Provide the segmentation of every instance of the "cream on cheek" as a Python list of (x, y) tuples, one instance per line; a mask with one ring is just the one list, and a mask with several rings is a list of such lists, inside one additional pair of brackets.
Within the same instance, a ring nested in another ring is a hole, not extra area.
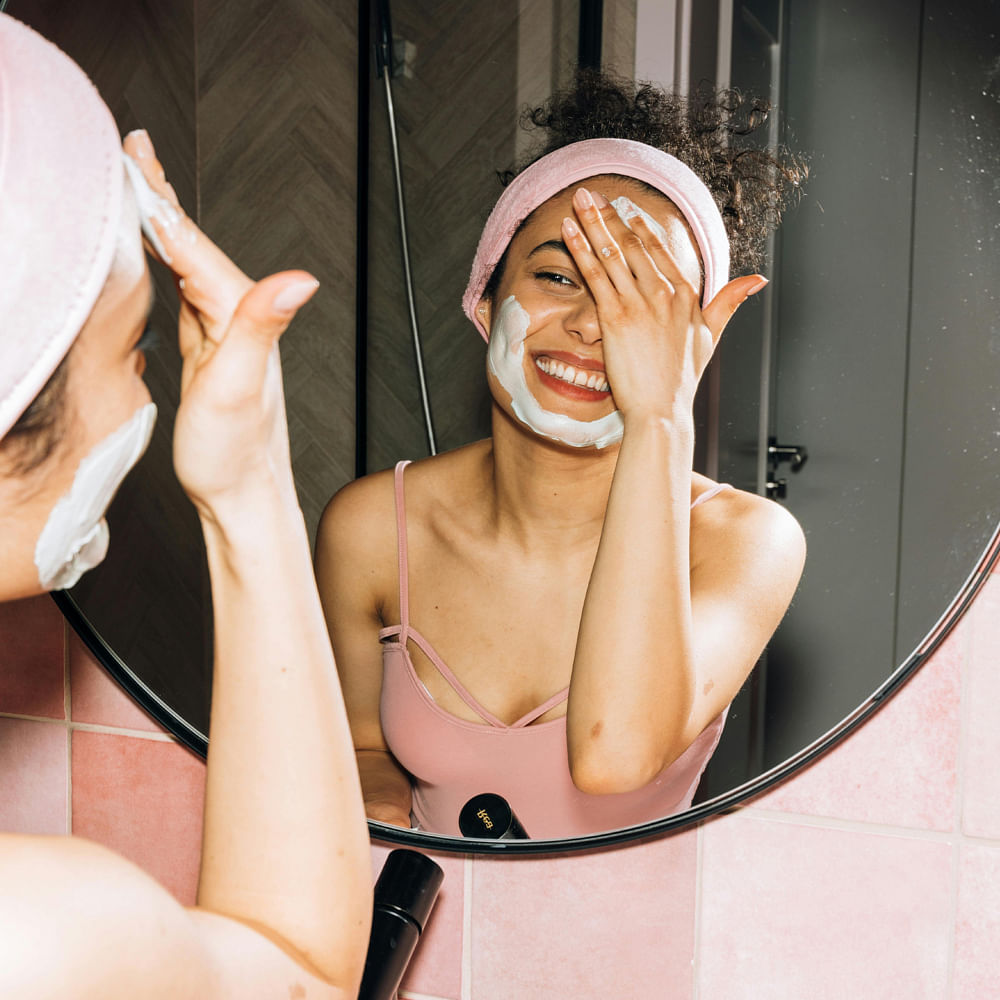
[(104, 515), (124, 477), (144, 453), (150, 440), (156, 415), (156, 404), (149, 403), (142, 407), (122, 426), (99, 442), (80, 463), (69, 491), (60, 498), (52, 509), (36, 545), (35, 560), (41, 586), (46, 590), (66, 589), (73, 586), (85, 572), (101, 562), (107, 553), (109, 534)]
[(579, 421), (566, 415), (544, 410), (529, 390), (524, 372), (524, 341), (530, 325), (529, 315), (512, 294), (503, 302), (491, 327), (488, 351), (488, 367), (499, 383), (510, 394), (512, 410), (519, 420), (538, 434), (551, 440), (574, 447), (594, 447), (599, 449), (620, 441), (624, 427), (620, 414), (616, 411), (593, 421)]
[[(109, 532), (104, 515), (124, 477), (144, 453), (150, 440), (157, 411), (152, 402), (142, 406), (121, 426), (98, 442), (79, 463), (69, 490), (56, 502), (36, 543), (34, 557), (40, 583), (45, 590), (65, 589), (74, 586), (85, 572), (100, 563), (107, 553)], [(118, 240), (112, 271), (106, 290), (112, 297), (127, 294), (141, 282), (145, 273), (145, 258), (139, 233), (139, 211), (133, 193), (135, 186), (126, 182)]]

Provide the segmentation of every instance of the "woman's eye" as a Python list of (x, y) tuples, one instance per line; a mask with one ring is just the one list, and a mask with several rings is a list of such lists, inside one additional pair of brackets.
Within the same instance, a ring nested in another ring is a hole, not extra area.
[(145, 353), (157, 346), (159, 342), (159, 336), (156, 330), (147, 322), (142, 334), (134, 349)]
[(565, 287), (573, 287), (573, 281), (565, 275), (556, 272), (542, 271), (537, 271), (535, 274), (536, 279), (553, 284)]

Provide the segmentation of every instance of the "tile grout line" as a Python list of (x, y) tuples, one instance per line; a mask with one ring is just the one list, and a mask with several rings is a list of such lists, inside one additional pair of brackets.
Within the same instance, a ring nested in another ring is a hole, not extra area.
[[(792, 813), (773, 810), (755, 809), (745, 811), (744, 815), (760, 818), (773, 822), (839, 830), (863, 834), (872, 834), (932, 842), (952, 842), (958, 836), (964, 842), (972, 839), (952, 830), (934, 830), (927, 828), (903, 827), (886, 824), (872, 823), (804, 813)], [(1000, 846), (1000, 839), (983, 837), (974, 839), (987, 846)], [(733, 816), (734, 812), (720, 815)]]
[(463, 911), (461, 965), (460, 994), (461, 1000), (472, 1000), (472, 906), (474, 867), (473, 855), (465, 854), (463, 865)]
[(704, 824), (699, 822), (696, 832), (696, 852), (693, 951), (691, 964), (692, 968), (692, 1000), (698, 1000), (700, 993), (700, 967), (703, 879), (704, 849)]
[(959, 691), (959, 740), (954, 809), (954, 825), (956, 840), (951, 862), (951, 874), (952, 878), (948, 935), (947, 970), (947, 995), (952, 998), (954, 990), (956, 930), (958, 918), (962, 848), (965, 842), (963, 823), (968, 751), (968, 726), (971, 707), (973, 660), (978, 622), (977, 607), (971, 608), (966, 631), (962, 638), (963, 642)]
[(71, 678), (69, 650), (69, 627), (67, 621), (63, 617), (62, 624), (63, 678), (64, 684), (64, 711), (66, 734), (66, 833), (72, 835), (73, 831), (72, 814), (73, 791), (72, 758), (72, 729), (71, 725), (72, 713)]
[(80, 731), (123, 736), (157, 742), (178, 743), (169, 733), (143, 730), (135, 730), (107, 725), (78, 722), (43, 716), (36, 716), (18, 713), (0, 712), (0, 719), (9, 719), (53, 724), (65, 727), (71, 731)]

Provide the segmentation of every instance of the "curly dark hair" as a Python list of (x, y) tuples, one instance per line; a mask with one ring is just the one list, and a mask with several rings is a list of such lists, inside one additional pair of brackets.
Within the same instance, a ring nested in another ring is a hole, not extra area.
[[(772, 151), (753, 144), (748, 137), (768, 120), (770, 104), (732, 89), (718, 91), (704, 84), (688, 97), (669, 92), (654, 84), (625, 78), (608, 71), (580, 68), (569, 88), (554, 93), (543, 105), (523, 111), (520, 124), (528, 130), (545, 130), (541, 142), (516, 169), (499, 174), (505, 184), (537, 159), (565, 145), (591, 138), (620, 138), (638, 141), (668, 152), (689, 166), (704, 182), (718, 204), (730, 241), (733, 271), (751, 271), (760, 266), (768, 233), (779, 225), (784, 210), (798, 197), (809, 170), (803, 158), (783, 147)], [(494, 293), (503, 271), (503, 260), (490, 278), (486, 293)]]

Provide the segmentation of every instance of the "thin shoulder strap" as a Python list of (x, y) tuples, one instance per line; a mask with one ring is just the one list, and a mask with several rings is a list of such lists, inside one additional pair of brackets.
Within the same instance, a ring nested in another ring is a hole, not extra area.
[(692, 508), (708, 501), (726, 490), (733, 488), (729, 483), (720, 483), (700, 494), (691, 504)]
[(528, 726), (552, 708), (564, 701), (568, 698), (569, 686), (556, 693), (547, 700), (511, 724), (510, 728), (522, 728)]
[(396, 464), (394, 472), (395, 506), (397, 529), (398, 575), (400, 614), (400, 643), (406, 644), (409, 628), (407, 542), (403, 477), (405, 467), (410, 464), (408, 460), (402, 460)]

